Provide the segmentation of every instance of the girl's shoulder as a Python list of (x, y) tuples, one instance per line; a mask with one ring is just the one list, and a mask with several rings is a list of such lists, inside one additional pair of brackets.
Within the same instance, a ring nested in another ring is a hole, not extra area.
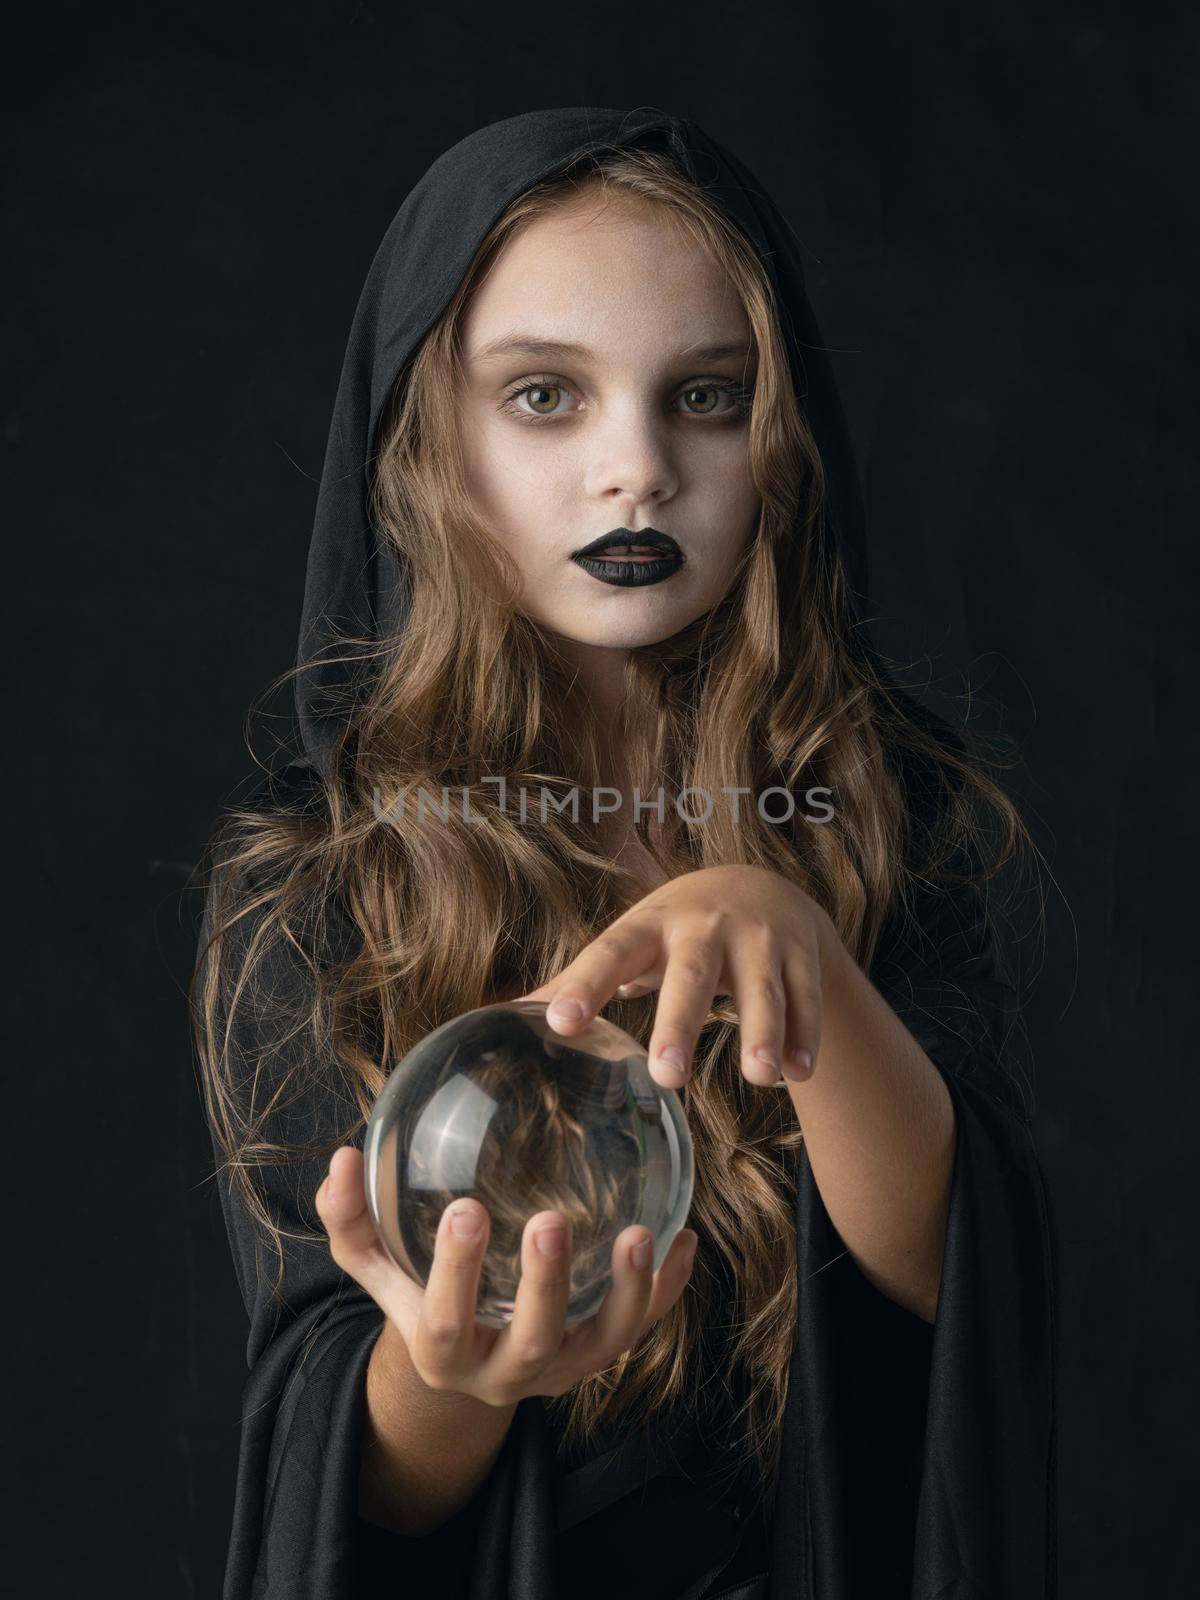
[[(343, 962), (360, 937), (353, 926), (344, 890), (337, 878), (324, 883), (318, 896), (311, 888), (293, 895), (291, 881), (297, 861), (297, 851), (269, 851), (247, 860), (244, 829), (218, 843), (206, 891), (205, 916), (210, 919), (219, 892), (224, 914), (236, 913), (240, 930), (233, 943), (244, 948), (257, 934), (261, 922), (274, 927), (274, 909), (281, 900), (287, 902), (290, 937), (276, 933), (267, 941), (263, 951), (268, 965), (292, 966), (296, 961), (296, 943), (321, 966)], [(324, 782), (318, 770), (306, 759), (293, 759), (276, 768), (263, 770), (237, 803), (237, 812), (267, 819), (302, 820), (317, 827), (328, 814), (328, 803)]]
[(324, 782), (319, 771), (307, 757), (294, 757), (278, 767), (264, 771), (246, 801), (247, 809), (281, 812), (316, 817), (326, 814), (328, 804)]

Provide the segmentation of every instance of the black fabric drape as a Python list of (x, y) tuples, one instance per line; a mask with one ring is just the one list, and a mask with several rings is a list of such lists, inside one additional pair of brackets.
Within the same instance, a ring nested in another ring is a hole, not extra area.
[[(589, 1500), (598, 1476), (589, 1462), (563, 1475), (541, 1401), (522, 1401), (496, 1466), (472, 1503), (429, 1539), (401, 1540), (357, 1518), (357, 1482), (366, 1368), (383, 1313), (333, 1262), (324, 1241), (288, 1244), (284, 1307), (269, 1300), (270, 1261), (256, 1249), (253, 1224), (223, 1176), (221, 1194), (238, 1280), (250, 1320), (239, 1461), (225, 1600), (346, 1600), (359, 1593), (522, 1600), (579, 1595), (586, 1584), (660, 1600), (695, 1600), (741, 1582), (756, 1600), (1042, 1600), (1055, 1594), (1053, 1232), (1030, 1124), (1032, 1105), (1020, 1029), (973, 891), (917, 907), (918, 944), (886, 939), (870, 973), (945, 1078), (957, 1119), (957, 1145), (940, 1302), (933, 1327), (891, 1303), (861, 1276), (833, 1228), (804, 1155), (797, 1203), (798, 1331), (791, 1362), (781, 1483), (762, 1522), (705, 1486), (703, 1438), (680, 1473), (659, 1459), (661, 1439), (620, 1443), (610, 1466), (635, 1486), (605, 1507)], [(366, 497), (379, 417), (394, 383), (444, 308), (487, 229), (517, 195), (588, 147), (660, 142), (705, 186), (760, 253), (778, 300), (797, 397), (814, 432), (828, 479), (828, 517), (817, 537), (836, 539), (858, 617), (853, 647), (874, 654), (865, 622), (866, 542), (862, 504), (846, 422), (808, 297), (795, 233), (750, 172), (692, 121), (659, 111), (577, 107), (535, 111), (480, 129), (440, 156), (408, 194), (377, 251), (355, 312), (333, 413), (308, 562), (298, 658), (297, 711), (310, 767), (292, 766), (287, 781), (300, 786), (332, 770), (336, 742), (364, 677), (321, 657), (336, 626), (394, 639), (408, 619), (404, 571), (371, 529)], [(308, 974), (287, 949), (274, 952), (259, 997), (235, 1015), (234, 1048), (247, 1063), (260, 1048), (280, 1072), (306, 1042), (274, 1038), (270, 997), (302, 1002)], [(314, 1162), (263, 1172), (269, 1206), (283, 1226), (321, 1230), (311, 1203), (324, 1171)], [(277, 1121), (276, 1134), (295, 1142), (334, 1137), (335, 1093), (319, 1071)]]

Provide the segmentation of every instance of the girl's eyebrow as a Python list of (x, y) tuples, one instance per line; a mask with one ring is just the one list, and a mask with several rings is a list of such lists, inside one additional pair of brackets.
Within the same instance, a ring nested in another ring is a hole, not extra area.
[[(519, 332), (505, 335), (482, 346), (473, 358), (478, 362), (501, 356), (520, 355), (543, 359), (562, 358), (595, 362), (599, 357), (588, 347), (574, 342), (546, 339)], [(678, 353), (676, 360), (681, 361), (689, 357), (700, 362), (718, 361), (731, 357), (747, 359), (753, 354), (753, 346), (737, 342), (688, 347)]]

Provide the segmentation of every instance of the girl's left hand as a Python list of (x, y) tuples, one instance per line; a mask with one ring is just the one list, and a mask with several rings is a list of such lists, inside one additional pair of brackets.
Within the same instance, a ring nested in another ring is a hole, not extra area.
[[(521, 998), (551, 1001), (547, 1016), (557, 1032), (569, 1036), (589, 1022), (615, 994), (632, 998), (661, 987), (650, 1045), (650, 1072), (660, 1086), (678, 1089), (689, 1077), (694, 1050), (716, 994), (733, 997), (741, 1034), (743, 1076), (754, 1085), (771, 1086), (780, 1081), (780, 1067), (788, 1078), (801, 1081), (811, 1075), (820, 1044), (824, 974), (846, 951), (829, 916), (808, 894), (771, 869), (748, 866), (722, 866), (689, 872), (662, 885), (619, 917), (550, 983)], [(574, 1014), (557, 1009), (564, 1002), (580, 1008)]]

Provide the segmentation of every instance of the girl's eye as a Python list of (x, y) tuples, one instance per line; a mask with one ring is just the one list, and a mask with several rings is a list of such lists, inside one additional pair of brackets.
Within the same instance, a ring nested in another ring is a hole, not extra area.
[[(729, 380), (688, 386), (678, 397), (686, 403), (685, 414), (695, 416), (711, 416), (732, 420), (748, 416), (754, 391), (745, 384)], [(500, 410), (524, 422), (562, 414), (558, 402), (568, 392), (565, 385), (548, 379), (523, 382), (509, 392)], [(718, 410), (721, 394), (727, 395), (732, 403), (728, 408)], [(528, 407), (517, 403), (528, 397)]]
[(690, 408), (696, 396), (700, 396), (700, 401), (694, 414), (709, 414), (715, 411), (722, 390), (722, 386), (715, 384), (694, 386), (688, 390), (681, 396)]
[(512, 393), (509, 398), (515, 399), (528, 395), (530, 407), (535, 415), (549, 415), (555, 412), (554, 396), (562, 396), (565, 392), (562, 386), (546, 383), (526, 384)]

